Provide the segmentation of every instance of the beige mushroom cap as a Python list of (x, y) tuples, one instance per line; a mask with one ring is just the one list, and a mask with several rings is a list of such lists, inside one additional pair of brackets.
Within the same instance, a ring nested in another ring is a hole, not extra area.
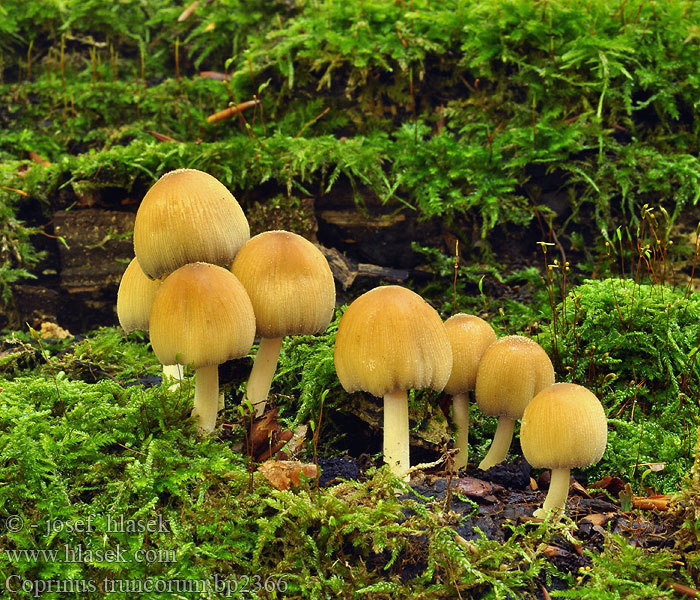
[(117, 294), (117, 315), (121, 326), (127, 333), (137, 330), (148, 330), (149, 313), (153, 299), (161, 284), (160, 280), (149, 279), (142, 271), (136, 259), (132, 259), (121, 278)]
[(241, 207), (227, 188), (213, 176), (195, 169), (179, 169), (164, 174), (146, 193), (138, 209), (134, 226), (134, 249), (141, 268), (148, 277), (155, 279), (186, 264), (200, 261), (229, 267), (238, 249), (250, 238), (249, 225)]
[(452, 364), (452, 352), (448, 336), (440, 316), (421, 296), (404, 287), (392, 285), (375, 288), (365, 293), (352, 302), (340, 320), (336, 339), (334, 356), (336, 371), (341, 384), (347, 392), (365, 391), (379, 397), (396, 390), (418, 389), (428, 387), (438, 391), (443, 389), (449, 378)]
[(463, 313), (458, 313), (447, 319), (444, 324), (451, 344), (453, 357), (453, 364), (450, 377), (444, 389), (445, 393), (453, 395), (473, 390), (475, 386), (478, 366), (483, 354), (489, 346), (497, 340), (497, 336), (491, 325), (480, 317)]
[(230, 268), (248, 292), (256, 317), (257, 334), (265, 338), (276, 338), (291, 335), (314, 334), (324, 331), (332, 318), (335, 307), (335, 286), (333, 276), (326, 258), (314, 244), (301, 236), (287, 231), (267, 231), (254, 236), (241, 247)]
[(475, 397), (480, 410), (486, 415), (495, 416), (504, 416), (514, 419), (519, 419), (529, 402), (538, 392), (554, 383), (554, 370), (550, 358), (542, 347), (532, 339), (522, 336), (512, 335), (501, 338), (489, 346), (482, 356), (478, 367), (475, 386)]
[(196, 369), (220, 364), (230, 359), (245, 356), (251, 349), (255, 333), (255, 319), (251, 303), (243, 286), (231, 272), (218, 266), (204, 263), (192, 263), (177, 269), (164, 280), (154, 298), (150, 314), (149, 331), (153, 350), (162, 364), (190, 364)]
[(520, 436), (521, 448), (526, 459), (532, 467), (553, 469), (568, 468), (582, 468), (597, 463), (603, 455), (607, 445), (607, 420), (602, 404), (592, 392), (580, 385), (569, 383), (556, 383), (539, 392), (527, 406), (522, 417)]

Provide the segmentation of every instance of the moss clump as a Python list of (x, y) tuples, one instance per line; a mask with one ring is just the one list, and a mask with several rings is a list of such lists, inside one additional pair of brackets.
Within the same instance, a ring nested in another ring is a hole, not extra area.
[(588, 281), (571, 289), (564, 301), (557, 305), (549, 328), (543, 333), (542, 342), (550, 352), (557, 370), (562, 378), (588, 387), (600, 398), (606, 409), (610, 425), (609, 446), (603, 459), (590, 475), (613, 474), (666, 491), (676, 491), (681, 479), (690, 469), (698, 424), (697, 400), (700, 389), (700, 368), (696, 356), (700, 341), (700, 298), (684, 289), (678, 289), (665, 285), (639, 284), (630, 279), (610, 278)]

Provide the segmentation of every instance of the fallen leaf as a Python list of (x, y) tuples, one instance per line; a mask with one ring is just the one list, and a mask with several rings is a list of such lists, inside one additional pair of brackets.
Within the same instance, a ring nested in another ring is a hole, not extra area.
[(601, 527), (605, 525), (610, 519), (613, 515), (613, 513), (594, 513), (586, 516), (581, 519), (579, 523), (589, 523), (596, 527)]
[(291, 461), (269, 460), (259, 466), (258, 469), (269, 482), (278, 490), (288, 490), (293, 486), (300, 485), (302, 472), (307, 478), (315, 479), (318, 475), (318, 469), (317, 465), (309, 463), (302, 463), (298, 461)]
[(546, 544), (542, 550), (543, 554), (549, 558), (563, 558), (571, 556), (571, 552), (557, 546)]
[(591, 496), (581, 484), (574, 480), (570, 485), (570, 492), (575, 492), (580, 495), (586, 498), (591, 498)]
[(484, 481), (476, 478), (467, 476), (457, 478), (453, 483), (453, 491), (468, 497), (480, 498), (490, 502), (498, 501), (492, 493), (504, 490), (503, 486)]
[(302, 450), (305, 442), (308, 429), (308, 425), (302, 424), (295, 428), (292, 433), (292, 436), (284, 448), (284, 451), (279, 453), (278, 455), (280, 459), (285, 460), (289, 459), (293, 457)]
[(605, 476), (600, 480), (588, 485), (586, 489), (593, 490), (598, 489), (607, 491), (613, 498), (618, 497), (620, 492), (625, 488), (625, 483), (620, 477), (615, 477)]

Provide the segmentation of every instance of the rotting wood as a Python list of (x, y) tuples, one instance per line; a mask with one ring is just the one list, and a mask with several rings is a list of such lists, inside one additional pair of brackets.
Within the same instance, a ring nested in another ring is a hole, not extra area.
[(382, 279), (398, 283), (406, 281), (409, 276), (409, 270), (398, 269), (365, 263), (355, 263), (335, 248), (328, 248), (318, 244), (316, 245), (324, 255), (328, 262), (335, 280), (339, 283), (343, 290), (350, 288), (358, 276), (364, 276), (378, 279)]

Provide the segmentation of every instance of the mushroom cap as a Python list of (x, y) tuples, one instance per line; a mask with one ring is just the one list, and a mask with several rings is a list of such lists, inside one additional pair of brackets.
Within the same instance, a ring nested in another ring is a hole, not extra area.
[(452, 395), (474, 390), (478, 366), (483, 354), (489, 346), (497, 340), (497, 335), (489, 323), (477, 316), (463, 313), (458, 313), (447, 319), (444, 324), (452, 347), (453, 361), (451, 375), (444, 389), (445, 393)]
[(190, 364), (195, 368), (217, 365), (234, 358), (245, 356), (251, 349), (255, 333), (255, 319), (251, 303), (243, 286), (231, 272), (219, 266), (203, 263), (192, 263), (177, 269), (164, 280), (154, 298), (150, 313), (149, 330), (153, 350), (161, 364)]
[(596, 396), (583, 386), (571, 383), (556, 383), (539, 392), (526, 407), (522, 419), (520, 431), (521, 448), (526, 459), (532, 467), (553, 469), (564, 468), (582, 468), (597, 463), (604, 453), (607, 442), (607, 419), (602, 405)]
[(499, 339), (488, 347), (482, 356), (478, 367), (475, 386), (475, 397), (480, 410), (486, 415), (495, 416), (504, 416), (514, 419), (520, 419), (527, 405), (538, 392), (554, 383), (554, 370), (550, 358), (542, 347), (532, 339), (523, 336), (511, 335)]
[(137, 330), (148, 330), (149, 313), (153, 299), (161, 284), (160, 280), (149, 279), (143, 272), (135, 258), (133, 258), (127, 267), (121, 278), (117, 293), (117, 315), (121, 326), (127, 333)]
[(134, 249), (141, 268), (148, 277), (154, 279), (169, 273), (186, 264), (200, 261), (229, 267), (238, 249), (250, 238), (249, 225), (241, 207), (227, 188), (213, 176), (195, 169), (178, 169), (164, 174), (146, 193), (137, 211), (134, 227)]
[(317, 334), (325, 330), (330, 322), (335, 308), (335, 286), (333, 276), (326, 258), (315, 245), (300, 235), (291, 232), (275, 230), (261, 233), (248, 240), (237, 253), (230, 269), (248, 291), (256, 317), (257, 334), (265, 338), (276, 338), (288, 335)]
[(419, 295), (404, 287), (393, 285), (375, 288), (363, 294), (352, 302), (340, 320), (335, 345), (334, 357), (336, 370), (340, 383), (347, 392), (364, 391), (380, 397), (391, 391), (429, 387), (438, 391), (443, 389), (449, 378), (452, 364), (452, 351), (445, 327), (438, 313)]

